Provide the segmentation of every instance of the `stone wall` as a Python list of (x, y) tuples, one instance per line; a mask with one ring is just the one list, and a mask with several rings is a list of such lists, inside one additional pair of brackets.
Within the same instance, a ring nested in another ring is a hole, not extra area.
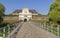
[[(48, 17), (34, 17), (32, 18), (30, 19), (32, 20), (48, 20)], [(15, 17), (17, 16), (13, 17), (3, 17), (4, 20), (16, 20), (14, 19), (19, 20), (19, 17)], [(21, 18), (20, 20), (22, 20)]]

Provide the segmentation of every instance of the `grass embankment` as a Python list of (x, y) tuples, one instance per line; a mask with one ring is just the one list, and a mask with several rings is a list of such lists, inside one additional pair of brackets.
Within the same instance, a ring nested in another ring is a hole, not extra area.
[(18, 22), (18, 20), (14, 20), (16, 19), (12, 20), (4, 20), (3, 22), (10, 24), (12, 24)]
[(30, 20), (33, 22), (40, 22), (45, 23), (49, 21), (47, 20)]
[(11, 19), (13, 18), (7, 18), (9, 19), (5, 18), (3, 22), (5, 23), (12, 24), (16, 23), (20, 21), (19, 18), (15, 18)]

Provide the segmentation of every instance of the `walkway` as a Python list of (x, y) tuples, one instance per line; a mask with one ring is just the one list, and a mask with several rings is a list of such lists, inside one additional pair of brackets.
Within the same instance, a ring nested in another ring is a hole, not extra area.
[(17, 34), (16, 38), (58, 38), (53, 34), (51, 34), (51, 33), (44, 30), (38, 27), (37, 27), (33, 24), (29, 22), (25, 22), (22, 26)]

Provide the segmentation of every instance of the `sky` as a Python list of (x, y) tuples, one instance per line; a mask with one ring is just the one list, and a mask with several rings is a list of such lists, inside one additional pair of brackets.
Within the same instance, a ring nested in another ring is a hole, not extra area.
[(48, 13), (50, 9), (50, 5), (55, 1), (53, 0), (0, 0), (0, 4), (1, 2), (5, 7), (6, 11), (5, 9), (5, 14), (9, 14), (13, 12), (13, 11), (17, 9), (21, 9), (25, 8), (34, 9), (39, 13), (44, 15), (48, 14)]

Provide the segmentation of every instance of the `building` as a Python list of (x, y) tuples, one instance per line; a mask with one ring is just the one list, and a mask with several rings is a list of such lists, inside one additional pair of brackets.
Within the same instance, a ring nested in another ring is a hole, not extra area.
[(38, 11), (37, 13), (36, 10), (29, 10), (28, 8), (24, 8), (21, 10), (16, 10), (11, 14), (14, 15), (19, 15), (19, 20), (24, 20), (22, 21), (27, 20), (28, 22), (31, 18), (32, 19), (33, 14), (34, 15), (38, 15)]
[(10, 21), (15, 22), (13, 21), (18, 22), (20, 22), (21, 20), (25, 21), (23, 20), (28, 21), (30, 21), (28, 20), (33, 21), (43, 21), (41, 22), (45, 21), (44, 22), (48, 21), (48, 15), (43, 15), (39, 14), (36, 10), (32, 9), (24, 8), (21, 10), (19, 9), (14, 11), (10, 14), (6, 16), (3, 17), (4, 20), (8, 23), (7, 21)]
[(20, 14), (19, 12), (19, 20), (21, 20), (26, 21), (24, 20), (29, 21), (32, 17), (32, 13), (30, 13), (28, 8), (24, 8)]
[[(22, 13), (22, 10), (27, 8), (24, 8), (22, 9), (17, 9), (12, 12), (12, 15), (19, 15), (19, 13)], [(28, 11), (31, 13), (33, 14), (31, 15), (38, 15), (38, 12), (37, 11), (33, 9), (28, 9), (27, 7)]]

